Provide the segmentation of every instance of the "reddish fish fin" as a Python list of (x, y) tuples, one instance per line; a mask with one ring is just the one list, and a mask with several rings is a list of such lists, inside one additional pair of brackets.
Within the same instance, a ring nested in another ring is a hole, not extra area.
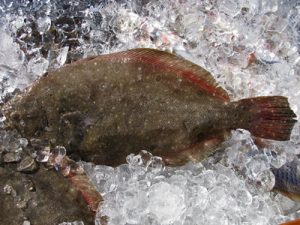
[(239, 108), (247, 118), (247, 120), (244, 128), (250, 131), (253, 135), (258, 137), (276, 140), (283, 141), (289, 140), (291, 132), (296, 121), (294, 118), (296, 117), (295, 113), (291, 109), (289, 105), (288, 101), (286, 97), (278, 96), (272, 96), (268, 97), (260, 97), (238, 100)]
[(298, 219), (284, 223), (280, 224), (281, 225), (300, 225), (300, 219)]
[(153, 49), (143, 48), (139, 48), (121, 52), (105, 55), (99, 57), (97, 58), (101, 60), (118, 61), (133, 61), (155, 66), (158, 69), (167, 72), (171, 72), (181, 78), (190, 82), (195, 85), (201, 90), (207, 94), (215, 97), (223, 101), (229, 101), (229, 96), (227, 92), (217, 84), (216, 80), (213, 77), (208, 71), (198, 65), (191, 62), (173, 54), (164, 51)]
[(68, 156), (64, 156), (60, 159), (61, 156), (52, 151), (52, 154), (48, 162), (50, 165), (54, 166), (64, 175), (81, 194), (91, 211), (96, 212), (97, 209), (99, 205), (103, 200), (102, 197), (87, 175), (84, 171), (82, 167), (78, 165), (75, 161), (71, 160)]
[(103, 201), (102, 197), (91, 182), (85, 173), (81, 174), (77, 174), (73, 176), (69, 176), (68, 179), (76, 188), (81, 194), (91, 210), (95, 213), (97, 209), (101, 201), (102, 202)]

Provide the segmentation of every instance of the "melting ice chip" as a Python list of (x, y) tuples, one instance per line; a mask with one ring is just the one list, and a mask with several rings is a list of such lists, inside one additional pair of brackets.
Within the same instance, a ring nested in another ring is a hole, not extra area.
[(38, 31), (42, 34), (46, 32), (50, 29), (51, 25), (51, 19), (49, 17), (45, 16), (46, 17), (39, 17), (36, 22), (37, 23), (37, 27)]
[(56, 59), (57, 62), (59, 66), (61, 66), (66, 62), (67, 56), (69, 49), (69, 48), (70, 47), (66, 46), (64, 47), (58, 51), (58, 55)]
[(28, 72), (32, 74), (33, 78), (32, 77), (33, 81), (35, 79), (42, 74), (43, 74), (47, 71), (49, 64), (48, 60), (45, 59), (45, 58), (38, 56), (39, 57), (35, 57), (30, 60), (29, 61), (27, 66), (28, 68)]
[(155, 184), (150, 188), (149, 193), (149, 212), (155, 215), (155, 216), (161, 224), (170, 224), (177, 220), (183, 214), (185, 210), (184, 193), (182, 189), (177, 186), (164, 182), (160, 182)]
[[(12, 36), (1, 26), (4, 26), (0, 23), (1, 28), (0, 31), (0, 73), (2, 73), (8, 69), (12, 70), (16, 70), (20, 69), (23, 64), (25, 57), (24, 59), (24, 54), (19, 47), (14, 41)], [(2, 74), (0, 74), (0, 79), (1, 77), (2, 79)]]

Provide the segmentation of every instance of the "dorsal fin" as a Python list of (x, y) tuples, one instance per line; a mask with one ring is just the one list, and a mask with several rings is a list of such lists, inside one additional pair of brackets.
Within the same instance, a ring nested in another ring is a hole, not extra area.
[(127, 61), (134, 60), (149, 64), (151, 64), (161, 68), (163, 70), (172, 72), (198, 86), (200, 89), (208, 94), (213, 96), (224, 101), (229, 101), (229, 97), (227, 92), (217, 84), (216, 80), (213, 77), (208, 71), (197, 65), (191, 62), (173, 54), (164, 51), (153, 49), (141, 48), (120, 52), (99, 56), (103, 59), (107, 59), (111, 61), (118, 60), (122, 60)]

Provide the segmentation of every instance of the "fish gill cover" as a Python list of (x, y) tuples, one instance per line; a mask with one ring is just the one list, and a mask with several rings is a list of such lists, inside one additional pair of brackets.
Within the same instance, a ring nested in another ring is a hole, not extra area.
[[(226, 89), (233, 100), (262, 95), (282, 95), (288, 97), (291, 106), (299, 118), (300, 112), (300, 54), (300, 6), (297, 1), (289, 0), (282, 1), (274, 0), (158, 0), (80, 1), (76, 0), (64, 1), (35, 0), (25, 1), (0, 0), (0, 91), (3, 101), (9, 98), (13, 93), (23, 89), (44, 73), (81, 58), (138, 47), (148, 47), (161, 49), (173, 52), (200, 65), (210, 71), (222, 87)], [(299, 122), (295, 125), (290, 141), (283, 142), (269, 141), (267, 147), (259, 150), (249, 133), (243, 130), (232, 131), (232, 138), (223, 145), (223, 151), (201, 163), (194, 164), (190, 163), (182, 167), (173, 168), (165, 167), (159, 158), (154, 156), (143, 157), (149, 153), (144, 152), (138, 155), (128, 155), (126, 164), (115, 168), (83, 162), (84, 167), (104, 198), (104, 203), (98, 210), (95, 223), (100, 225), (100, 217), (109, 216), (109, 224), (172, 224), (177, 225), (212, 224), (277, 224), (300, 216), (299, 205), (280, 194), (270, 193), (275, 183), (275, 178), (271, 170), (290, 162), (300, 153), (300, 127)], [(4, 161), (19, 161), (20, 154), (27, 141), (13, 133), (1, 131), (1, 144), (0, 153), (6, 152)], [(79, 221), (67, 221), (63, 224), (83, 224)], [(5, 118), (1, 117), (0, 126)], [(31, 224), (25, 220), (23, 224)]]

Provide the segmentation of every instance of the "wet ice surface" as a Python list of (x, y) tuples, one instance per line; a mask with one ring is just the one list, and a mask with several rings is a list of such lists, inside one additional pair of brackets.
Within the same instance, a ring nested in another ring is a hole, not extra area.
[[(267, 1), (245, 0), (240, 1), (228, 0), (213, 0), (207, 1), (187, 0), (163, 1), (157, 0), (133, 1), (70, 1), (63, 3), (59, 1), (0, 1), (0, 92), (3, 99), (16, 89), (23, 89), (48, 70), (57, 68), (71, 61), (93, 55), (118, 51), (136, 47), (152, 47), (174, 52), (204, 67), (211, 72), (223, 87), (229, 92), (232, 99), (237, 99), (262, 95), (283, 95), (288, 97), (292, 107), (299, 118), (300, 112), (300, 58), (299, 54), (300, 36), (300, 7), (296, 1)], [(164, 167), (157, 156), (147, 160), (140, 155), (128, 156), (128, 164), (113, 168), (97, 165), (85, 164), (86, 170), (104, 197), (104, 203), (97, 213), (98, 219), (105, 215), (109, 217), (109, 224), (230, 224), (276, 224), (300, 216), (299, 207), (296, 203), (282, 196), (270, 192), (274, 184), (274, 176), (270, 171), (271, 166), (277, 168), (291, 161), (300, 151), (300, 126), (298, 122), (293, 131), (291, 141), (285, 142), (269, 141), (269, 146), (259, 150), (248, 132), (241, 130), (233, 131), (231, 139), (225, 143), (219, 154), (212, 157), (201, 163), (188, 165), (178, 168)], [(15, 134), (1, 132), (1, 153), (5, 152), (6, 160), (21, 161), (22, 143), (27, 144)], [(81, 222), (68, 223), (64, 224), (76, 224)]]

